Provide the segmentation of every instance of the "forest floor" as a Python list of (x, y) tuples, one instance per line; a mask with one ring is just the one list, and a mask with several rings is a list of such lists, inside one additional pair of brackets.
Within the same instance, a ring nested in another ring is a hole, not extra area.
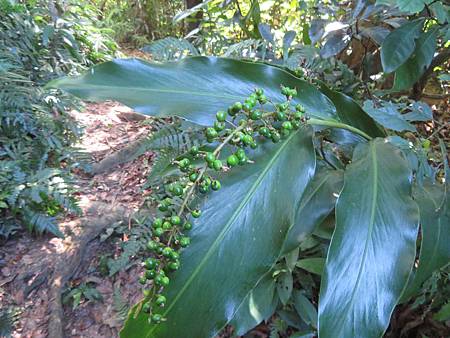
[[(68, 216), (60, 221), (60, 227), (65, 235), (64, 239), (43, 236), (38, 239), (26, 233), (0, 247), (0, 304), (8, 308), (14, 308), (18, 314), (13, 337), (55, 337), (62, 333), (67, 337), (116, 337), (123, 321), (127, 306), (136, 302), (141, 297), (141, 288), (137, 281), (138, 267), (132, 257), (126, 268), (119, 271), (112, 276), (102, 268), (105, 258), (118, 255), (124, 242), (128, 239), (126, 234), (116, 235), (113, 228), (119, 225), (131, 226), (131, 216), (145, 201), (141, 188), (149, 171), (153, 153), (146, 153), (131, 162), (114, 166), (114, 161), (102, 161), (150, 132), (150, 127), (142, 124), (139, 118), (127, 108), (116, 103), (108, 102), (99, 104), (89, 103), (83, 112), (73, 112), (75, 118), (84, 128), (84, 135), (78, 147), (92, 159), (92, 174), (87, 174), (82, 171), (76, 173), (79, 204), (83, 212), (82, 216)], [(82, 290), (85, 284), (85, 296), (102, 297), (98, 300), (89, 301), (82, 295), (80, 304), (73, 309), (73, 300), (64, 305), (60, 302), (70, 289)]]

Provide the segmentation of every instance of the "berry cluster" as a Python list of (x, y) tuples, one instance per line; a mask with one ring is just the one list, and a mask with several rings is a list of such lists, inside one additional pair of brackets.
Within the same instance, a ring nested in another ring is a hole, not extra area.
[[(149, 321), (156, 324), (165, 320), (158, 310), (166, 305), (166, 298), (163, 294), (165, 289), (170, 283), (170, 272), (178, 270), (180, 266), (180, 250), (190, 245), (190, 239), (186, 234), (193, 228), (190, 219), (201, 217), (201, 211), (192, 205), (197, 194), (201, 195), (221, 189), (221, 182), (214, 177), (216, 173), (230, 170), (234, 167), (245, 164), (249, 161), (247, 153), (248, 148), (254, 149), (258, 147), (258, 140), (269, 139), (275, 143), (286, 137), (294, 130), (299, 129), (306, 120), (303, 108), (299, 105), (292, 107), (291, 98), (297, 95), (296, 89), (281, 86), (281, 92), (286, 97), (286, 101), (276, 104), (272, 103), (264, 94), (263, 89), (257, 89), (242, 103), (237, 101), (226, 111), (217, 112), (214, 126), (206, 128), (205, 133), (206, 141), (217, 147), (212, 151), (202, 150), (208, 147), (192, 147), (187, 155), (174, 162), (180, 173), (175, 180), (167, 184), (164, 195), (159, 201), (158, 207), (160, 214), (152, 222), (152, 238), (147, 244), (147, 248), (152, 254), (144, 262), (145, 271), (139, 279), (140, 283), (145, 286), (144, 293), (144, 300), (141, 304), (144, 312), (149, 313)], [(226, 145), (233, 148), (232, 154), (225, 159), (220, 159), (221, 151)], [(193, 165), (200, 160), (201, 165)]]

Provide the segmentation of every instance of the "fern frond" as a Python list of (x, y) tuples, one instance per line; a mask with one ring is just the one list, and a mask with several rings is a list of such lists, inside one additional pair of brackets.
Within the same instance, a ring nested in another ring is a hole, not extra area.
[(172, 37), (168, 37), (163, 39), (154, 41), (154, 42), (142, 48), (142, 51), (148, 53), (152, 55), (152, 59), (158, 61), (162, 62), (167, 61), (172, 61), (179, 60), (187, 56), (198, 56), (199, 54), (198, 50), (188, 41), (184, 39), (179, 39)]
[(30, 232), (34, 230), (38, 233), (41, 234), (45, 232), (49, 232), (60, 238), (64, 238), (64, 234), (60, 230), (58, 226), (54, 217), (47, 216), (43, 214), (35, 212), (28, 210), (24, 210), (24, 220), (28, 227)]
[(148, 177), (147, 176), (147, 181), (144, 187), (145, 188), (155, 185), (158, 181), (166, 172), (170, 168), (172, 163), (176, 158), (180, 156), (180, 154), (177, 150), (170, 148), (160, 150), (152, 165), (151, 171)]
[(0, 337), (10, 337), (14, 328), (15, 323), (17, 319), (17, 314), (14, 314), (12, 311), (4, 309), (0, 309)]
[(247, 39), (232, 45), (228, 47), (224, 55), (225, 57), (242, 58), (246, 58), (253, 57), (253, 55), (257, 53), (259, 48), (264, 45), (264, 41), (255, 39)]
[(128, 304), (124, 298), (123, 298), (119, 288), (118, 287), (114, 287), (113, 292), (113, 302), (114, 310), (116, 313), (116, 317), (119, 322), (124, 322), (128, 315), (129, 310), (130, 308)]

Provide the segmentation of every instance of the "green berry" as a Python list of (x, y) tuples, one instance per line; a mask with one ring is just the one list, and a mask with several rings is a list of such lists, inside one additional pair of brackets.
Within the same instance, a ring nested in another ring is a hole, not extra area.
[(237, 156), (233, 154), (233, 155), (228, 156), (227, 161), (228, 166), (233, 167), (237, 165), (239, 161), (239, 160)]
[(162, 320), (162, 316), (159, 314), (153, 314), (151, 317), (151, 322), (156, 323), (154, 324), (159, 324)]
[(179, 269), (180, 266), (178, 262), (170, 262), (168, 265), (169, 269), (174, 271)]
[(151, 309), (151, 305), (150, 302), (146, 302), (146, 304), (145, 302), (142, 308), (145, 313), (149, 313)]
[(259, 127), (259, 134), (265, 137), (270, 137), (270, 132), (269, 128), (265, 127), (261, 127), (260, 129)]
[(147, 270), (145, 273), (145, 277), (149, 280), (153, 279), (154, 277), (155, 279), (156, 274), (155, 270)]
[(261, 95), (258, 99), (258, 100), (260, 104), (264, 104), (268, 102), (268, 100), (266, 96), (265, 95)]
[(238, 102), (237, 102), (235, 103), (234, 103), (232, 107), (232, 111), (235, 113), (239, 113), (238, 112), (243, 109), (243, 107), (242, 103)]
[(220, 189), (221, 187), (221, 185), (219, 181), (218, 180), (214, 180), (211, 185), (212, 190), (216, 191)]
[(197, 218), (199, 218), (201, 215), (201, 211), (198, 209), (196, 209), (191, 212), (192, 217)]
[(271, 138), (274, 144), (275, 143), (276, 143), (280, 141), (281, 137), (279, 133), (275, 131), (272, 131), (271, 134)]
[(208, 129), (207, 127), (206, 134), (207, 138), (212, 139), (216, 138), (218, 135), (217, 131), (213, 128), (209, 127)]
[(236, 156), (239, 160), (246, 159), (246, 157), (245, 150), (241, 148), (239, 148), (235, 153)]
[(226, 120), (227, 114), (225, 111), (218, 111), (216, 114), (216, 118), (218, 122), (224, 122)]
[(150, 289), (144, 289), (143, 292), (144, 297), (149, 297), (151, 293), (152, 290)]
[(259, 88), (258, 88), (256, 89), (255, 90), (255, 94), (260, 97), (261, 96), (262, 96), (264, 92), (263, 89)]
[(280, 134), (281, 132), (281, 137), (285, 138), (285, 137), (289, 136), (290, 132), (290, 130), (282, 128)]
[(257, 144), (258, 143), (254, 142), (250, 144), (250, 146), (252, 149), (256, 149), (257, 148)]
[(297, 90), (294, 88), (290, 90), (289, 95), (290, 97), (294, 97), (297, 96)]
[(172, 251), (171, 254), (170, 258), (173, 260), (178, 260), (179, 258), (180, 257), (178, 252), (174, 251)]
[(181, 224), (181, 220), (179, 216), (175, 215), (173, 215), (172, 217), (171, 215), (170, 222), (170, 223), (174, 225), (178, 225)]
[(169, 257), (170, 257), (173, 250), (171, 247), (165, 247), (162, 252), (162, 254), (163, 256), (168, 258)]
[(218, 132), (223, 131), (225, 128), (225, 124), (224, 122), (220, 122), (216, 121), (214, 124), (214, 129)]
[(187, 158), (182, 159), (179, 163), (179, 167), (181, 168), (185, 168), (189, 166), (190, 164), (190, 160)]
[(426, 139), (422, 141), (422, 147), (425, 149), (429, 149), (431, 145), (431, 141), (428, 139)]
[(205, 157), (205, 160), (209, 163), (210, 163), (214, 162), (216, 158), (214, 154), (210, 152), (208, 152)]
[(145, 276), (141, 276), (139, 279), (139, 283), (143, 285), (145, 285), (147, 282), (147, 278), (146, 280)]
[(166, 302), (166, 297), (162, 295), (160, 295), (156, 298), (155, 303), (158, 306), (164, 306), (164, 305)]
[(163, 231), (164, 230), (168, 230), (172, 228), (172, 223), (168, 221), (165, 221), (162, 226)]
[(155, 218), (153, 222), (153, 228), (160, 228), (162, 226), (163, 222), (161, 218)]
[(197, 180), (198, 176), (198, 174), (194, 172), (195, 173), (193, 173), (189, 175), (189, 179), (191, 182), (195, 182)]
[(262, 116), (262, 112), (258, 110), (252, 110), (250, 114), (250, 118), (253, 120), (257, 120), (261, 119)]
[(292, 123), (293, 129), (294, 129), (296, 130), (300, 128), (300, 124), (299, 122), (294, 120), (295, 121), (290, 122)]
[(192, 223), (188, 222), (186, 222), (183, 227), (185, 231), (186, 230), (188, 231), (192, 229)]
[(162, 228), (158, 228), (154, 230), (153, 234), (157, 237), (161, 237), (164, 233), (164, 229)]
[(160, 204), (158, 207), (159, 210), (163, 212), (167, 211), (168, 210), (168, 206), (165, 204)]
[(190, 154), (194, 156), (198, 154), (199, 150), (200, 149), (196, 146), (192, 146), (189, 152), (190, 152)]
[(157, 259), (153, 258), (147, 258), (144, 263), (145, 267), (147, 270), (151, 270), (157, 268), (159, 265), (159, 261)]
[(181, 185), (178, 184), (174, 185), (174, 186), (172, 190), (173, 195), (177, 196), (181, 196), (183, 193), (183, 187), (182, 189)]
[(199, 188), (199, 192), (203, 194), (207, 193), (209, 190), (209, 186), (205, 185), (200, 185)]
[(281, 121), (287, 120), (286, 119), (286, 115), (284, 111), (280, 111), (276, 112), (276, 120)]
[(180, 240), (180, 245), (183, 247), (187, 247), (190, 243), (190, 238), (188, 237), (182, 237)]
[(293, 128), (292, 123), (290, 121), (286, 121), (282, 123), (282, 128), (286, 130), (292, 130)]
[(295, 107), (296, 111), (299, 112), (303, 113), (305, 112), (304, 108), (301, 104), (297, 104)]
[(170, 280), (167, 276), (163, 276), (165, 277), (162, 277), (161, 281), (161, 285), (165, 287), (169, 285), (170, 281)]
[(221, 160), (217, 159), (213, 162), (213, 168), (217, 171), (221, 170), (222, 166), (222, 164)]
[(146, 246), (148, 250), (153, 251), (155, 251), (159, 246), (157, 242), (151, 240), (149, 241), (148, 241)]
[(247, 134), (243, 136), (242, 140), (244, 144), (248, 146), (249, 145), (253, 143), (254, 141), (252, 136)]

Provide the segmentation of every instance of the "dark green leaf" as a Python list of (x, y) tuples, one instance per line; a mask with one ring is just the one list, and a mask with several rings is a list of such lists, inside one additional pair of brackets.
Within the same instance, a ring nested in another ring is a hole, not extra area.
[[(172, 275), (170, 285), (167, 289), (167, 305), (161, 312), (167, 321), (156, 326), (147, 325), (147, 314), (141, 313), (135, 318), (130, 316), (121, 334), (122, 337), (179, 337), (188, 338), (213, 337), (226, 325), (232, 322), (239, 327), (239, 320), (236, 316), (242, 306), (247, 306), (249, 296), (272, 269), (281, 256), (281, 248), (288, 230), (293, 221), (294, 212), (304, 190), (314, 172), (315, 158), (312, 142), (312, 132), (310, 128), (304, 128), (294, 133), (278, 145), (263, 144), (251, 158), (256, 162), (231, 171), (222, 177), (222, 189), (208, 196), (200, 207), (203, 212), (201, 217), (194, 221), (191, 246), (184, 250), (181, 256), (183, 263), (180, 269)], [(291, 156), (295, 152), (297, 156)]]
[(364, 109), (372, 118), (385, 127), (397, 131), (416, 131), (416, 128), (406, 120), (406, 114), (404, 115), (401, 114), (398, 109), (398, 105), (388, 101), (384, 101), (376, 108), (374, 101), (370, 100), (365, 100), (363, 107)]
[(326, 119), (335, 117), (335, 107), (327, 97), (310, 84), (279, 68), (268, 65), (215, 57), (190, 57), (178, 62), (163, 64), (154, 64), (135, 59), (120, 59), (102, 64), (92, 68), (91, 71), (80, 77), (59, 79), (49, 84), (50, 87), (57, 87), (83, 99), (100, 101), (112, 99), (131, 107), (137, 112), (155, 116), (178, 116), (203, 125), (211, 125), (214, 121), (216, 112), (223, 109), (237, 101), (241, 101), (253, 92), (256, 87), (261, 87), (271, 100), (283, 100), (280, 90), (280, 84), (297, 88), (298, 96), (292, 101), (302, 104), (310, 116)]
[(322, 275), (325, 263), (325, 258), (315, 257), (313, 258), (308, 258), (302, 259), (297, 262), (296, 266), (305, 270), (311, 273), (319, 275)]
[(336, 337), (381, 337), (389, 323), (391, 314), (408, 280), (414, 261), (419, 218), (417, 205), (410, 196), (412, 173), (399, 150), (382, 139), (376, 139), (367, 144), (362, 144), (356, 148), (353, 160), (345, 172), (344, 186), (336, 207), (336, 227), (329, 249), (319, 297), (319, 334), (321, 338)]
[(321, 48), (320, 55), (324, 58), (328, 58), (335, 55), (339, 53), (345, 48), (346, 48), (349, 43), (351, 39), (349, 35), (345, 32), (347, 28), (335, 31), (331, 33), (322, 49)]
[(294, 305), (297, 312), (305, 323), (312, 326), (312, 327), (317, 328), (317, 311), (315, 307), (305, 295), (300, 291), (296, 290), (293, 295), (294, 301)]
[(400, 10), (411, 14), (417, 13), (423, 10), (425, 4), (429, 4), (434, 1), (432, 0), (397, 0), (397, 5)]
[(385, 39), (381, 47), (381, 59), (384, 72), (391, 73), (401, 66), (412, 54), (415, 48), (415, 40), (421, 35), (424, 19), (417, 19), (407, 23), (391, 32)]
[(450, 303), (446, 303), (433, 317), (433, 318), (439, 321), (446, 321), (450, 320)]
[(294, 225), (289, 230), (284, 247), (283, 252), (287, 253), (291, 251), (296, 247), (308, 236), (314, 231), (314, 228), (322, 222), (334, 208), (335, 202), (343, 184), (343, 172), (336, 170), (320, 170), (309, 184), (302, 198), (297, 211)]
[(418, 267), (409, 285), (402, 298), (405, 301), (419, 290), (421, 286), (432, 274), (435, 271), (447, 264), (450, 260), (450, 211), (448, 195), (447, 196), (443, 186), (432, 184), (428, 181), (425, 181), (421, 188), (419, 185), (415, 191), (414, 196), (419, 206), (420, 212), (421, 231), (422, 239)]
[(414, 54), (403, 64), (396, 70), (393, 90), (398, 91), (409, 89), (419, 80), (421, 76), (430, 65), (432, 61), (436, 47), (436, 41), (438, 33), (438, 27), (436, 27), (423, 34), (417, 39)]
[(339, 119), (343, 122), (351, 125), (365, 132), (369, 135), (375, 137), (380, 136), (384, 136), (384, 132), (379, 128), (372, 118), (363, 110), (359, 104), (355, 102), (352, 98), (346, 95), (330, 89), (322, 82), (320, 87), (323, 93), (332, 101), (336, 108)]
[(287, 273), (283, 273), (278, 277), (277, 282), (277, 292), (281, 302), (284, 305), (286, 305), (290, 298), (292, 293), (293, 287), (293, 278), (291, 273), (289, 272), (285, 272)]

